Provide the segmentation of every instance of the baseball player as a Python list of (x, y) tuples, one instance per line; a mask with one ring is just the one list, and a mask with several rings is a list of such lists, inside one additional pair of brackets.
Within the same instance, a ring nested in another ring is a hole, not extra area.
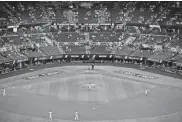
[(88, 63), (88, 70), (90, 70), (90, 65)]
[(75, 115), (75, 121), (79, 121), (78, 112), (76, 110)]
[(91, 90), (92, 86), (91, 87), (91, 83), (88, 84), (88, 89)]
[(52, 114), (53, 114), (51, 110), (49, 112), (49, 120), (52, 120)]
[(6, 91), (4, 87), (3, 89), (3, 96), (7, 95), (6, 94)]
[(148, 91), (150, 91), (146, 89), (145, 91), (145, 95), (148, 95)]

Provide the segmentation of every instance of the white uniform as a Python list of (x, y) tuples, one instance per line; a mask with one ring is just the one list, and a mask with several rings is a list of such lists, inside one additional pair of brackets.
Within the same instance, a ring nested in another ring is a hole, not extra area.
[(148, 93), (148, 90), (145, 90), (145, 95), (149, 94)]
[(75, 121), (79, 120), (78, 113), (76, 110), (75, 115)]
[(52, 112), (50, 110), (49, 115), (49, 119), (52, 120)]
[(90, 85), (89, 83), (88, 88), (90, 91), (92, 87), (91, 88), (91, 84)]
[(3, 90), (3, 96), (5, 96), (6, 95), (5, 88)]

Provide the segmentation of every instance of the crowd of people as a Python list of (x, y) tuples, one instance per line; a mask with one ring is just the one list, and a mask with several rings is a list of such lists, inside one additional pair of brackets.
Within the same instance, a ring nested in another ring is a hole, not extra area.
[[(62, 55), (67, 54), (113, 54), (119, 56), (123, 56), (126, 58), (116, 60), (120, 62), (131, 63), (142, 63), (148, 66), (156, 67), (164, 67), (164, 71), (174, 70), (180, 71), (182, 70), (181, 55), (182, 50), (181, 35), (182, 31), (181, 24), (182, 17), (180, 15), (181, 2), (135, 2), (18, 2), (0, 2), (0, 6), (2, 7), (0, 17), (0, 65), (1, 73), (4, 73), (24, 67), (30, 66), (30, 64), (38, 64), (47, 62), (51, 62), (54, 60), (61, 61)], [(137, 57), (143, 58), (141, 61), (135, 58)], [(143, 59), (147, 58), (147, 64)]]

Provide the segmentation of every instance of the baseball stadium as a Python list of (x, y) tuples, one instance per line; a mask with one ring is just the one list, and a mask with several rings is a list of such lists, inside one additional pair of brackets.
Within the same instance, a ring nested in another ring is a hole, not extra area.
[(0, 2), (1, 9), (0, 22), (0, 122), (70, 122), (74, 121), (89, 122), (182, 122), (182, 50), (181, 39), (182, 27), (180, 22), (182, 19), (180, 15), (182, 4), (181, 2), (150, 2), (146, 1), (140, 2), (124, 1), (118, 2), (43, 2), (20, 2), (16, 1), (12, 2), (5, 2)]
[[(171, 122), (178, 122), (181, 120), (182, 112), (182, 89), (182, 84), (180, 80), (172, 77), (147, 71), (145, 71), (135, 68), (119, 66), (100, 65), (96, 65), (93, 71), (88, 65), (80, 65), (64, 65), (56, 67), (39, 69), (39, 68), (32, 71), (29, 69), (25, 69), (15, 76), (10, 76), (1, 80), (1, 84), (6, 88), (6, 96), (0, 96), (0, 114), (1, 122), (40, 122), (38, 121), (44, 122), (48, 121), (48, 113), (50, 109), (53, 113), (53, 122), (72, 121), (74, 120), (74, 112), (77, 110), (80, 116), (80, 121), (110, 121), (133, 122), (160, 122), (164, 121)], [(149, 93), (145, 96), (145, 89), (150, 89)], [(92, 87), (89, 91), (88, 87), (88, 83), (90, 83)]]

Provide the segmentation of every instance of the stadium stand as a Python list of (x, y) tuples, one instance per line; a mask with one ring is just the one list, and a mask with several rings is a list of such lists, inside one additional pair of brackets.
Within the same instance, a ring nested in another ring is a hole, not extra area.
[[(0, 22), (0, 39), (1, 65), (3, 65), (7, 62), (12, 62), (12, 67), (21, 60), (24, 64), (34, 63), (36, 58), (41, 60), (41, 58), (55, 60), (59, 59), (60, 61), (65, 60), (65, 55), (79, 54), (86, 55), (99, 55), (103, 54), (107, 55), (112, 54), (114, 59), (115, 56), (121, 56), (124, 61), (128, 57), (132, 60), (136, 60), (140, 57), (143, 64), (148, 65), (148, 62), (154, 62), (151, 64), (160, 65), (167, 61), (169, 65), (177, 66), (179, 71), (181, 68), (181, 60), (180, 56), (182, 51), (181, 36), (182, 31), (181, 26), (181, 17), (180, 4), (176, 2), (124, 2), (120, 2), (99, 2), (101, 3), (93, 2), (84, 3), (56, 2), (0, 2), (1, 9)], [(153, 63), (157, 61), (159, 63)], [(171, 58), (175, 60), (170, 60)]]
[(7, 62), (8, 62), (10, 61), (11, 60), (2, 56), (0, 56), (0, 64)]
[(2, 53), (3, 56), (7, 56), (9, 58), (14, 61), (15, 60), (23, 61), (28, 60), (26, 56), (20, 53), (12, 51), (7, 51)]
[(44, 54), (49, 56), (60, 55), (61, 53), (57, 47), (58, 46), (48, 46), (44, 47), (40, 47), (40, 52), (41, 50), (43, 54), (44, 52)]

